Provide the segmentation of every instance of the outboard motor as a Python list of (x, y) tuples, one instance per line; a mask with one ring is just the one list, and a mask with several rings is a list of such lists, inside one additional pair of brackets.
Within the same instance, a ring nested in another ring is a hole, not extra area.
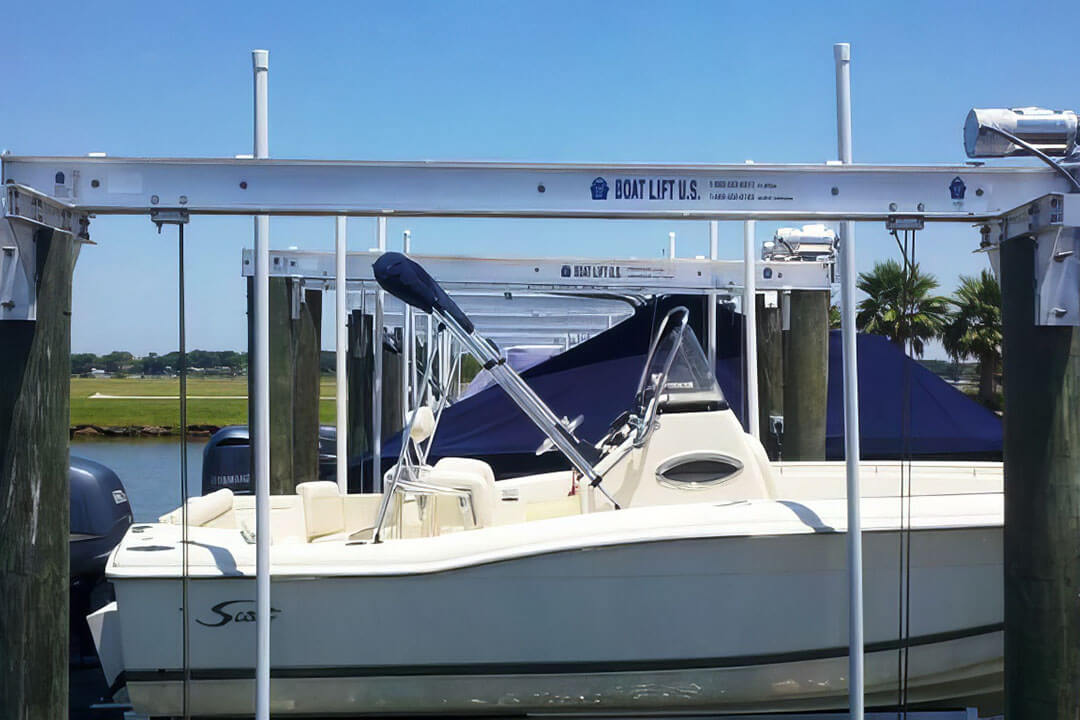
[(69, 473), (70, 495), (70, 573), (73, 583), (77, 580), (96, 582), (103, 575), (108, 555), (119, 542), (133, 521), (132, 510), (124, 487), (116, 473), (106, 466), (91, 460), (71, 455)]
[(116, 473), (108, 467), (91, 460), (71, 455), (69, 469), (70, 524), (69, 547), (70, 571), (70, 626), (71, 650), (77, 664), (95, 663), (93, 644), (85, 618), (94, 609), (112, 600), (111, 587), (103, 581), (107, 557), (119, 543), (133, 522), (132, 510), (124, 487)]
[[(210, 438), (204, 449), (202, 471), (202, 495), (207, 494), (226, 487), (236, 494), (251, 494), (254, 490), (252, 485), (249, 428), (244, 425), (223, 427)], [(320, 425), (318, 437), (318, 451), (319, 479), (334, 481), (336, 477), (336, 428), (331, 425)]]
[(237, 494), (252, 494), (252, 489), (250, 448), (248, 427), (241, 425), (223, 427), (211, 436), (204, 449), (202, 468), (202, 495), (226, 488)]

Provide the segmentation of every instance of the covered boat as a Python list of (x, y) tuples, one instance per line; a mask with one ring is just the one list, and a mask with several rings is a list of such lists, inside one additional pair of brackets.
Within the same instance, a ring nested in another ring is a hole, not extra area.
[[(433, 397), (412, 414), (397, 461), (384, 478), (385, 492), (341, 495), (334, 483), (315, 481), (299, 484), (296, 494), (271, 497), (271, 700), (274, 716), (411, 713), (516, 714), (529, 712), (772, 711), (842, 708), (847, 706), (847, 613), (843, 465), (800, 462), (774, 468), (757, 441), (742, 431), (690, 327), (687, 308), (674, 307), (660, 316), (624, 406), (595, 443), (578, 437), (579, 420), (559, 416), (513, 371), (423, 269), (400, 254), (387, 253), (375, 265), (383, 288), (433, 316), (472, 351), (545, 439), (537, 451), (556, 449), (571, 469), (500, 480), (485, 461), (453, 456), (430, 462), (432, 437), (446, 420), (441, 399)], [(989, 463), (865, 464), (863, 468), (863, 498), (867, 698), (869, 706), (894, 706), (902, 690), (911, 702), (991, 708), (1002, 681), (1001, 465)], [(108, 563), (117, 601), (91, 617), (107, 673), (126, 684), (136, 710), (152, 715), (190, 714), (202, 716), (249, 714), (253, 709), (255, 641), (254, 500), (222, 489), (150, 524), (134, 525)], [(188, 607), (177, 613), (186, 566)]]

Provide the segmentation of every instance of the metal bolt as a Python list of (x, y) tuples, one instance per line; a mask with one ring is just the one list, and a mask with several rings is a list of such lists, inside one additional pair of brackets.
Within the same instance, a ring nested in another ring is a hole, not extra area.
[(897, 203), (893, 202), (889, 203), (889, 210), (892, 211), (896, 211), (898, 207)]
[(834, 197), (835, 196), (839, 194), (839, 189), (835, 186), (831, 188), (831, 193)]
[(156, 195), (152, 195), (151, 198), (151, 203), (154, 204), (158, 204), (159, 202), (159, 197)]
[(241, 181), (239, 185), (241, 189), (247, 189), (247, 182), (245, 181)]
[(185, 195), (181, 195), (179, 198), (179, 203), (182, 205), (187, 204), (189, 198)]
[(922, 204), (921, 202), (917, 204), (917, 210), (920, 212), (924, 211), (925, 207), (923, 202)]
[(100, 181), (97, 179), (92, 179), (90, 184), (92, 188), (98, 188), (100, 185)]
[(538, 192), (543, 194), (546, 190), (545, 186), (543, 184), (539, 184), (537, 187)]
[(979, 197), (983, 196), (984, 192), (985, 191), (981, 188), (977, 188), (975, 192), (976, 196), (980, 196)]

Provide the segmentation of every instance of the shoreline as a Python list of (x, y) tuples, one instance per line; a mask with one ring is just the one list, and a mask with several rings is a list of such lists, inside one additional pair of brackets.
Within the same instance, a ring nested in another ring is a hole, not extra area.
[[(69, 426), (69, 439), (148, 438), (180, 437), (179, 427), (171, 426), (145, 425), (107, 425), (78, 424)], [(208, 438), (218, 431), (222, 426), (198, 424), (186, 426), (186, 435), (190, 438)]]

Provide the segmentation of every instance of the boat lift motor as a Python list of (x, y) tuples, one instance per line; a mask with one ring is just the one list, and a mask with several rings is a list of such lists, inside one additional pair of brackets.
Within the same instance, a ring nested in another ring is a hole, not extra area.
[(964, 129), (964, 144), (967, 155), (972, 158), (996, 158), (1036, 155), (1040, 152), (1052, 157), (1064, 157), (1073, 153), (1077, 143), (1078, 120), (1076, 112), (1027, 107), (1010, 109), (990, 108), (973, 108), (968, 113)]

